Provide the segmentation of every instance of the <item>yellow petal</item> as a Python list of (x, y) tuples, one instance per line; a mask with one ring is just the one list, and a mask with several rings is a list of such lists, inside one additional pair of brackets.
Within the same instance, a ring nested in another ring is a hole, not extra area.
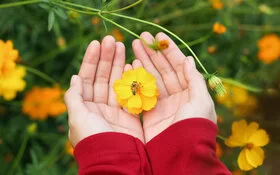
[(141, 94), (145, 95), (143, 96), (151, 97), (155, 96), (157, 94), (157, 90), (156, 83), (146, 83), (146, 85), (145, 83), (141, 89)]
[(141, 113), (142, 112), (142, 108), (128, 108), (128, 112), (132, 114), (136, 114), (137, 115)]
[(262, 148), (258, 147), (254, 147), (251, 149), (246, 149), (245, 147), (245, 152), (246, 158), (248, 162), (251, 166), (255, 168), (263, 164), (264, 156), (264, 152)]
[(253, 143), (255, 145), (253, 146), (261, 147), (267, 145), (269, 142), (269, 137), (265, 130), (261, 129), (260, 129), (256, 131), (255, 131), (248, 140), (249, 143)]
[(122, 79), (127, 81), (130, 82), (130, 86), (133, 81), (137, 81), (136, 77), (136, 73), (132, 70), (127, 70), (129, 71), (125, 71), (122, 75)]
[(258, 123), (254, 122), (252, 122), (249, 124), (248, 125), (246, 129), (246, 132), (244, 133), (245, 135), (246, 140), (247, 140), (251, 137), (254, 132), (256, 132), (259, 126)]
[(230, 147), (241, 147), (245, 145), (246, 144), (243, 140), (242, 137), (239, 137), (235, 135), (233, 135), (229, 137), (225, 142), (226, 145)]
[(233, 136), (240, 142), (245, 144), (247, 140), (246, 137), (247, 136), (243, 133), (246, 133), (247, 128), (247, 124), (245, 120), (239, 120), (241, 121), (237, 121), (233, 122), (232, 127), (232, 136)]
[(239, 155), (238, 158), (238, 165), (241, 170), (245, 171), (249, 171), (249, 170), (253, 169), (253, 165), (252, 167), (248, 162), (247, 157), (246, 159), (245, 149), (242, 149), (242, 150)]
[(141, 108), (142, 106), (142, 102), (141, 98), (139, 94), (135, 94), (137, 95), (132, 95), (128, 100), (128, 108)]
[(125, 107), (123, 108), (127, 108), (127, 104), (128, 100), (126, 98), (125, 100), (121, 99), (117, 96), (116, 98), (120, 106)]
[(127, 99), (133, 95), (131, 90), (130, 85), (127, 81), (120, 80), (116, 80), (113, 86), (113, 88), (117, 96), (121, 99)]
[(157, 102), (157, 98), (156, 96), (150, 97), (141, 96), (142, 102), (142, 106), (143, 110), (147, 110), (146, 111), (150, 110), (155, 107), (155, 106)]

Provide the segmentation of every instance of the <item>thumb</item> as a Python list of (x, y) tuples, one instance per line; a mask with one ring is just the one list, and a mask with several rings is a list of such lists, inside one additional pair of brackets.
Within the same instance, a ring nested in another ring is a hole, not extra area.
[(209, 95), (206, 83), (202, 74), (196, 69), (195, 64), (194, 58), (190, 56), (185, 59), (184, 68), (184, 75), (187, 82), (189, 86), (189, 94), (190, 100), (196, 100), (194, 99), (202, 100), (206, 98), (208, 98)]
[(84, 104), (83, 99), (83, 86), (82, 81), (80, 77), (76, 75), (73, 75), (71, 79), (70, 87), (65, 94), (64, 98), (66, 103), (67, 108), (69, 115), (69, 117), (76, 117), (80, 113), (86, 111), (87, 111), (87, 109)]

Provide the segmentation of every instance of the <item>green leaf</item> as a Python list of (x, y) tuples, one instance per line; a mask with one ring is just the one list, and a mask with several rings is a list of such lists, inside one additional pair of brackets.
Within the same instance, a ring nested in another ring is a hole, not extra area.
[(67, 15), (66, 15), (65, 11), (59, 8), (55, 8), (57, 9), (54, 9), (54, 12), (60, 17), (65, 20), (67, 19)]
[(52, 31), (51, 30), (54, 24), (55, 20), (55, 16), (54, 11), (50, 11), (49, 13), (48, 20), (48, 31)]
[(108, 32), (108, 29), (105, 21), (103, 20), (102, 20), (106, 33)]

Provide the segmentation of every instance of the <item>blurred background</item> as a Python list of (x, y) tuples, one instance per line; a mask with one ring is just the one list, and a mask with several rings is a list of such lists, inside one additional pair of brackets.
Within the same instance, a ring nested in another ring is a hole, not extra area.
[[(112, 24), (101, 19), (96, 15), (82, 14), (70, 9), (61, 8), (51, 3), (51, 0), (43, 0), (33, 4), (4, 8), (1, 4), (23, 2), (10, 0), (0, 0), (0, 7), (0, 154), (0, 174), (77, 174), (77, 166), (73, 157), (73, 150), (67, 140), (68, 125), (66, 109), (63, 100), (63, 94), (68, 87), (71, 75), (77, 74), (87, 45), (94, 39), (100, 40), (107, 34), (113, 35), (117, 40), (125, 43), (128, 64), (135, 58), (131, 48), (132, 41), (135, 37)], [(280, 0), (180, 0), (144, 0), (138, 5), (118, 13), (146, 20), (160, 25), (172, 31), (190, 45), (208, 71), (222, 78), (228, 93), (223, 97), (219, 97), (211, 92), (216, 104), (220, 134), (226, 138), (230, 137), (232, 122), (244, 119), (248, 122), (257, 122), (268, 134), (270, 138), (269, 144), (264, 147), (265, 153), (265, 162), (257, 168), (246, 172), (239, 169), (237, 158), (241, 149), (227, 147), (222, 139), (217, 139), (218, 148), (217, 154), (220, 158), (235, 175), (280, 175), (279, 161), (280, 153), (280, 94)], [(104, 10), (112, 10), (119, 9), (135, 2), (131, 0), (74, 0), (65, 0), (73, 3)], [(107, 14), (106, 17), (138, 34), (147, 30), (153, 34), (162, 31), (152, 26)], [(190, 52), (175, 40), (187, 56)], [(10, 59), (9, 63), (2, 61), (6, 58)]]

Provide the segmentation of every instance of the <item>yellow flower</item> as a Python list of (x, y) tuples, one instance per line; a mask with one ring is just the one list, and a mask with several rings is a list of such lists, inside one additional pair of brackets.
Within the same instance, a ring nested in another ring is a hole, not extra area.
[(47, 118), (49, 116), (55, 117), (61, 114), (66, 111), (66, 107), (63, 101), (63, 97), (64, 91), (58, 87), (49, 88), (47, 87), (43, 88), (35, 87), (32, 90), (27, 93), (24, 99), (22, 109), (25, 114), (29, 115), (31, 119), (36, 119), (43, 120)]
[(214, 54), (215, 53), (217, 49), (216, 46), (212, 45), (207, 48), (207, 52), (210, 54)]
[(224, 34), (226, 31), (226, 27), (220, 23), (218, 22), (216, 22), (213, 26), (213, 30), (212, 28), (213, 32), (215, 32), (217, 34)]
[(249, 94), (248, 91), (242, 88), (234, 86), (228, 84), (224, 84), (224, 86), (227, 92), (224, 96), (216, 96), (217, 102), (224, 105), (228, 108), (232, 110), (234, 115), (237, 116), (243, 116), (248, 115), (255, 111), (255, 110), (257, 106), (257, 101), (256, 97)]
[(263, 36), (258, 42), (259, 51), (258, 53), (258, 57), (263, 63), (268, 64), (269, 64), (277, 60), (280, 56), (280, 38), (275, 34), (271, 34), (269, 35)]
[(10, 74), (2, 75), (0, 77), (0, 96), (3, 96), (5, 100), (11, 100), (15, 98), (16, 97), (16, 93), (24, 90), (26, 83), (23, 79), (26, 74), (25, 68), (20, 66), (16, 66), (14, 70), (10, 70), (9, 73)]
[(68, 140), (65, 145), (65, 152), (69, 155), (73, 156), (74, 150), (74, 149), (69, 141), (70, 140)]
[(239, 121), (233, 122), (232, 127), (232, 134), (225, 142), (226, 145), (230, 147), (243, 147), (243, 148), (240, 153), (238, 159), (238, 164), (241, 170), (248, 171), (259, 166), (263, 164), (264, 156), (264, 152), (262, 148), (261, 148), (269, 143), (269, 137), (265, 130), (261, 129), (257, 129), (259, 128), (259, 126), (256, 122), (252, 122), (247, 125), (247, 123), (244, 119)]
[(222, 9), (224, 6), (224, 5), (221, 0), (208, 0), (212, 3), (212, 7), (218, 10)]
[(129, 113), (135, 114), (139, 114), (140, 113), (144, 110), (146, 111), (150, 110), (155, 107), (156, 103), (157, 103), (158, 91), (156, 84), (156, 80), (154, 76), (146, 71), (144, 68), (140, 67), (134, 70), (129, 70), (123, 73), (122, 78), (123, 79), (116, 80), (113, 87), (117, 97), (117, 100), (122, 107), (127, 108)]
[(14, 68), (15, 70), (16, 65), (15, 61), (18, 59), (19, 55), (18, 51), (17, 50), (13, 48), (13, 42), (9, 40), (5, 43), (4, 41), (0, 40), (0, 76), (9, 74)]

